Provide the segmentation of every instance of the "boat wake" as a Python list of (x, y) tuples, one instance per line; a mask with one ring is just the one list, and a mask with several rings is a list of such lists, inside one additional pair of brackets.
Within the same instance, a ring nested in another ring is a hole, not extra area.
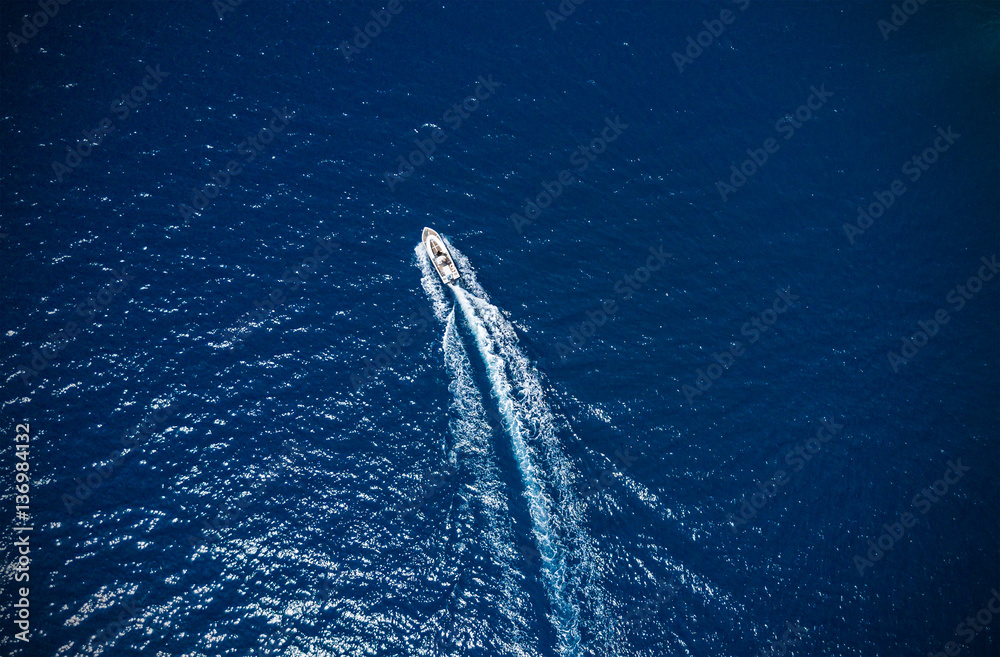
[(442, 343), (446, 368), (451, 376), (450, 391), (453, 397), (452, 403), (453, 417), (448, 428), (454, 438), (449, 456), (450, 463), (457, 467), (460, 456), (463, 465), (472, 471), (475, 481), (469, 484), (473, 504), (481, 510), (486, 526), (481, 529), (485, 547), (501, 567), (497, 585), (504, 607), (502, 617), (489, 619), (494, 632), (500, 635), (510, 654), (525, 657), (536, 653), (526, 627), (528, 620), (523, 612), (530, 607), (529, 596), (519, 588), (516, 568), (517, 554), (513, 546), (513, 530), (499, 516), (498, 511), (510, 506), (497, 469), (496, 456), (490, 439), (491, 431), (483, 400), (474, 381), (471, 363), (456, 325), (455, 308), (444, 317), (445, 330)]
[[(523, 549), (537, 563), (551, 608), (547, 614), (557, 636), (559, 654), (568, 657), (584, 655), (584, 644), (595, 651), (608, 632), (603, 619), (603, 595), (594, 570), (598, 560), (584, 526), (584, 505), (575, 496), (576, 476), (561, 447), (556, 422), (545, 398), (541, 378), (519, 347), (514, 329), (481, 288), (467, 258), (449, 244), (450, 249), (462, 275), (462, 287), (452, 286), (457, 303), (448, 313), (445, 291), (421, 244), (416, 250), (417, 262), (423, 273), (422, 285), (434, 304), (436, 314), (445, 324), (446, 363), (454, 381), (452, 391), (462, 402), (455, 407), (481, 416), (482, 408), (470, 408), (468, 398), (469, 386), (474, 387), (468, 356), (454, 328), (454, 314), (463, 316), (486, 368), (487, 377), (520, 474), (536, 549)], [(461, 418), (456, 429), (478, 433), (486, 441), (490, 431), (479, 416)], [(586, 633), (581, 627), (586, 620)]]

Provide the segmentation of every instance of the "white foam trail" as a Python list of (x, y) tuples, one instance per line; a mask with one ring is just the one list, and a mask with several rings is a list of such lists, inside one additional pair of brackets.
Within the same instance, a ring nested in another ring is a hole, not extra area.
[[(512, 442), (513, 452), (520, 471), (534, 536), (540, 553), (544, 584), (552, 606), (551, 619), (559, 637), (559, 653), (567, 657), (581, 655), (581, 643), (578, 593), (582, 584), (578, 565), (588, 563), (585, 553), (589, 544), (577, 517), (579, 511), (574, 499), (571, 474), (566, 460), (559, 448), (550, 411), (541, 394), (542, 390), (536, 377), (516, 345), (505, 334), (512, 331), (497, 309), (482, 299), (471, 297), (461, 288), (452, 288), (486, 365), (491, 387)], [(575, 553), (576, 570), (569, 562), (568, 553)], [(558, 506), (550, 489), (558, 491)]]
[(421, 242), (415, 249), (415, 255), (418, 266), (422, 271), (421, 285), (431, 299), (434, 313), (438, 320), (443, 323), (447, 321), (451, 307), (446, 295), (446, 291), (442, 288), (439, 277), (429, 259), (425, 248)]
[[(491, 389), (500, 411), (521, 476), (533, 533), (538, 550), (543, 582), (552, 609), (550, 620), (558, 636), (558, 653), (564, 657), (578, 657), (584, 653), (581, 636), (581, 615), (588, 621), (588, 629), (594, 637), (587, 654), (604, 654), (602, 647), (610, 638), (611, 628), (603, 613), (603, 591), (597, 582), (598, 557), (584, 528), (583, 505), (576, 498), (574, 472), (561, 447), (555, 419), (546, 400), (540, 376), (520, 349), (514, 329), (479, 284), (469, 260), (449, 242), (449, 248), (462, 276), (461, 285), (452, 289), (486, 366)], [(476, 387), (466, 368), (468, 357), (454, 328), (454, 310), (448, 313), (447, 294), (422, 245), (416, 247), (417, 263), (422, 272), (422, 285), (434, 304), (436, 315), (445, 323), (445, 351), (461, 349), (463, 356), (450, 365), (457, 408), (462, 416), (460, 433), (487, 435), (475, 426), (485, 421), (479, 396), (477, 409), (466, 406), (467, 386)]]
[[(608, 565), (594, 548), (584, 529), (584, 505), (574, 497), (574, 471), (563, 452), (556, 423), (546, 399), (540, 376), (518, 346), (516, 333), (504, 314), (495, 306), (477, 280), (470, 261), (444, 237), (462, 276), (461, 289), (453, 288), (462, 314), (467, 320), (487, 368), (493, 395), (497, 399), (522, 477), (536, 540), (541, 553), (544, 583), (554, 611), (552, 621), (560, 638), (559, 654), (565, 656), (618, 654), (621, 626), (617, 632), (605, 613), (604, 591), (598, 580), (602, 569), (607, 577)], [(745, 606), (721, 587), (676, 563), (664, 552), (653, 559), (668, 569), (678, 581), (709, 609), (720, 607), (746, 613)], [(604, 458), (625, 490), (666, 521), (678, 522), (677, 514), (645, 486), (626, 475)], [(447, 294), (420, 244), (424, 287), (435, 303), (447, 304)], [(586, 646), (581, 645), (580, 627), (586, 627), (590, 636)], [(452, 313), (449, 328), (454, 330)], [(456, 332), (452, 337), (460, 345)], [(593, 458), (598, 454), (588, 449)]]
[(476, 278), (475, 273), (468, 258), (460, 251), (456, 247), (452, 245), (448, 239), (443, 237), (452, 255), (462, 277), (461, 286), (475, 296), (488, 302), (491, 300)]
[(484, 530), (487, 546), (503, 569), (499, 584), (505, 607), (521, 616), (509, 615), (510, 626), (496, 629), (503, 635), (512, 654), (525, 656), (538, 653), (530, 647), (532, 642), (525, 634), (523, 610), (530, 608), (530, 599), (518, 584), (518, 574), (515, 567), (518, 556), (513, 547), (513, 533), (509, 523), (504, 524), (497, 511), (506, 511), (508, 503), (496, 465), (496, 458), (490, 439), (492, 434), (481, 394), (474, 381), (471, 363), (455, 324), (455, 311), (454, 306), (447, 317), (442, 345), (447, 369), (453, 378), (449, 388), (453, 395), (454, 418), (449, 425), (455, 440), (449, 459), (455, 465), (460, 454), (464, 466), (471, 467), (476, 476), (474, 493), (482, 503), (488, 526)]

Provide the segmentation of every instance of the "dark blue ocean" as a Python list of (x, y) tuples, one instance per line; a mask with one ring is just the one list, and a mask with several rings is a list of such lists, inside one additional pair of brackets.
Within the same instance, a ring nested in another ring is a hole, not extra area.
[[(0, 233), (2, 340), (3, 653), (11, 655), (300, 656), (986, 657), (1000, 655), (1000, 9), (996, 2), (612, 2), (601, 0), (319, 2), (254, 0), (112, 2), (36, 0), (0, 4)], [(463, 277), (454, 290), (441, 283), (420, 243), (425, 225), (442, 234)]]

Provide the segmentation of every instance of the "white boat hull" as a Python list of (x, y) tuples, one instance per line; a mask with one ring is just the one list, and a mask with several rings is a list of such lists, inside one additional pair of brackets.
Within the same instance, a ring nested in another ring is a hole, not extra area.
[(453, 285), (459, 281), (460, 274), (448, 248), (443, 239), (437, 232), (430, 228), (424, 227), (422, 237), (422, 241), (426, 249), (428, 257), (444, 284)]

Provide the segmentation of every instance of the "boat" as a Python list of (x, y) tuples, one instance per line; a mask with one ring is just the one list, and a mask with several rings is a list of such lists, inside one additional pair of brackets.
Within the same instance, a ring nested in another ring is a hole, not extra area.
[(443, 283), (451, 286), (460, 280), (460, 274), (447, 246), (439, 234), (431, 228), (425, 227), (422, 234), (422, 241), (427, 251), (428, 256)]

